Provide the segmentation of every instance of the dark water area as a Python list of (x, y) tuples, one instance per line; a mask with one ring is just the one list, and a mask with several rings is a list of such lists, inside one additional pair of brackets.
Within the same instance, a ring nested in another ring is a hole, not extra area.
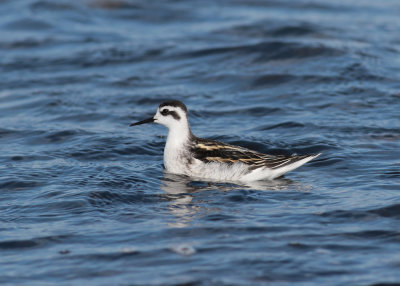
[[(97, 0), (76, 1), (2, 0), (0, 7), (0, 285), (394, 285), (400, 281), (400, 1), (337, 1), (308, 0), (286, 1), (159, 1)], [(323, 152), (319, 158), (275, 181), (244, 184), (210, 182), (164, 173), (162, 160), (167, 131), (163, 126), (153, 125), (130, 128), (129, 123), (152, 116), (160, 102), (170, 98), (182, 100), (189, 108), (192, 130), (196, 135), (275, 154), (303, 154)]]

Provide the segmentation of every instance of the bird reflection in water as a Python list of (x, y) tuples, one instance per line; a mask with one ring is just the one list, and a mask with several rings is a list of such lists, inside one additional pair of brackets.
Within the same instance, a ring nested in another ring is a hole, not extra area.
[[(211, 181), (202, 181), (188, 176), (173, 174), (164, 171), (164, 175), (162, 179), (161, 189), (166, 192), (165, 197), (170, 202), (167, 206), (176, 219), (174, 222), (167, 223), (169, 227), (182, 228), (188, 226), (192, 220), (196, 217), (196, 213), (200, 211), (211, 211), (211, 208), (207, 208), (203, 206), (204, 201), (200, 200), (193, 201), (195, 194), (204, 191), (214, 190), (225, 191), (244, 190), (267, 191), (285, 191), (291, 189), (296, 182), (283, 178), (277, 179), (270, 181), (236, 182), (234, 183)], [(214, 206), (213, 211), (218, 211)]]
[(202, 188), (196, 186), (190, 185), (191, 181), (189, 177), (182, 175), (176, 175), (165, 172), (162, 180), (161, 189), (166, 192), (166, 197), (169, 202), (168, 207), (169, 209), (176, 219), (174, 222), (167, 223), (169, 227), (182, 228), (188, 226), (200, 208), (200, 207), (192, 203), (193, 197), (193, 192), (201, 191)]

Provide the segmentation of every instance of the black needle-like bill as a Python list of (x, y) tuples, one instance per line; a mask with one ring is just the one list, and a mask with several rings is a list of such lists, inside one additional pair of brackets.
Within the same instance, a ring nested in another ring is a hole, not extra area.
[(150, 123), (154, 122), (154, 118), (152, 117), (135, 123), (130, 124), (130, 126), (134, 126), (143, 124)]

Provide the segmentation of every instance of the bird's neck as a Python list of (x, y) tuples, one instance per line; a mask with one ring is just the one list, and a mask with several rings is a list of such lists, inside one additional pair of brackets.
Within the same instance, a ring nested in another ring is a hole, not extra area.
[(164, 150), (164, 165), (167, 171), (172, 173), (176, 173), (185, 174), (187, 167), (187, 158), (188, 146), (190, 146), (190, 141), (192, 137), (193, 139), (193, 134), (191, 132), (188, 124), (184, 126), (173, 126), (173, 128), (169, 128), (168, 136)]
[(166, 145), (167, 146), (171, 148), (179, 148), (185, 145), (190, 139), (193, 135), (190, 128), (189, 124), (183, 124), (180, 126), (176, 126), (169, 128), (168, 136), (167, 140)]

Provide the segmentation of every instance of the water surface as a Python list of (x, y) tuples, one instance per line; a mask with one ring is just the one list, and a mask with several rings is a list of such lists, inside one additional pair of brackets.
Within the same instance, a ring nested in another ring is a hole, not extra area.
[[(400, 26), (398, 1), (246, 1), (118, 1), (106, 0), (62, 1), (15, 0), (0, 2), (0, 283), (7, 285), (365, 285), (400, 282), (400, 83)], [(129, 123), (152, 116), (161, 101), (172, 98), (182, 100), (189, 108), (192, 130), (196, 135), (275, 154), (304, 154), (322, 152), (320, 157), (281, 179), (245, 185), (204, 181), (163, 172), (162, 158), (167, 129), (154, 125), (129, 128)]]

